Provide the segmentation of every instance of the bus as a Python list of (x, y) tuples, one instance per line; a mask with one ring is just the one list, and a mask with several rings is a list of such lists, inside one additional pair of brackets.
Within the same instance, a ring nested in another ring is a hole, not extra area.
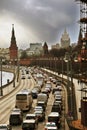
[(23, 89), (25, 90), (22, 90), (16, 94), (16, 102), (15, 107), (18, 108), (19, 108), (23, 111), (29, 110), (31, 108), (33, 100), (32, 98), (31, 91), (27, 89)]

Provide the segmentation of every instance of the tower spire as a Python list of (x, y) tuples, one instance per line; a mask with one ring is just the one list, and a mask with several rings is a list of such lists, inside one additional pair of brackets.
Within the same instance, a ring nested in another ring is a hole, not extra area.
[(16, 46), (16, 41), (14, 28), (14, 24), (12, 24), (12, 35), (11, 40), (11, 44), (15, 44)]

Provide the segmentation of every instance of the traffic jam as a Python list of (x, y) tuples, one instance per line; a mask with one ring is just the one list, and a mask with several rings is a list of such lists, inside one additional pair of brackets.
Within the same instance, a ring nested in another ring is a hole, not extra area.
[(14, 130), (14, 126), (17, 130), (19, 125), (19, 129), (24, 130), (40, 130), (38, 129), (47, 130), (60, 130), (64, 128), (62, 121), (63, 121), (62, 119), (64, 115), (63, 111), (64, 105), (64, 103), (63, 98), (64, 100), (63, 88), (61, 80), (59, 79), (55, 76), (51, 74), (45, 72), (39, 68), (35, 67), (32, 67), (27, 69), (21, 69), (22, 74), (21, 79), (22, 80), (26, 80), (26, 76), (24, 75), (28, 75), (28, 79), (34, 79), (35, 83), (33, 89), (26, 89), (26, 88), (18, 92), (15, 97), (16, 101), (15, 102), (15, 108), (11, 110), (11, 112), (9, 116), (9, 125), (4, 124), (0, 126), (0, 130), (5, 130), (3, 129), (10, 130)]

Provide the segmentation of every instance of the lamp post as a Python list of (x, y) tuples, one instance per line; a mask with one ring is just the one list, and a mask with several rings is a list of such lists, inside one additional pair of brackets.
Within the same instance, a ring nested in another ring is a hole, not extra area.
[[(69, 109), (70, 107), (69, 114), (71, 115), (73, 111), (72, 101), (72, 97), (73, 91), (72, 93), (73, 89), (73, 85), (72, 87), (73, 83), (72, 72), (72, 66), (71, 59), (72, 61), (70, 53), (66, 52), (65, 57), (64, 59), (67, 65), (67, 85), (68, 97), (69, 95), (68, 99), (69, 103), (68, 101), (69, 105)], [(70, 79), (71, 77), (71, 83), (70, 81), (69, 77)]]
[(14, 57), (13, 62), (14, 69), (13, 67), (14, 75), (13, 87), (15, 87), (15, 63), (16, 59)]
[(3, 92), (2, 85), (2, 64), (4, 57), (0, 56), (0, 64), (1, 76), (1, 84), (0, 88), (1, 92), (0, 95), (3, 96)]
[(62, 69), (61, 73), (62, 71), (62, 84), (63, 82), (63, 76), (64, 70), (63, 72), (64, 68), (63, 62), (64, 63), (63, 61), (64, 59), (65, 58), (61, 57)]
[(17, 62), (17, 81), (18, 83), (19, 75), (19, 69), (20, 71), (19, 66), (19, 61), (20, 59), (18, 57)]
[(0, 57), (1, 69), (1, 96), (3, 96), (2, 84), (2, 57)]

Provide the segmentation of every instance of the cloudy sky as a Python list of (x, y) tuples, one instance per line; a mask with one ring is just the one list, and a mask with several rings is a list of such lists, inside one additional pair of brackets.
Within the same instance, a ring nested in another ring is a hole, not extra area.
[(78, 38), (79, 30), (79, 26), (78, 22), (79, 18), (79, 5), (74, 1), (76, 0), (0, 0), (0, 47), (8, 48), (10, 45), (11, 36), (12, 24), (14, 24), (16, 40), (19, 48), (25, 48), (29, 47), (29, 43), (32, 42), (39, 42), (43, 43), (46, 41), (50, 47), (53, 44), (59, 43), (60, 41), (61, 36), (64, 31), (65, 27), (66, 28), (68, 33), (69, 33), (71, 40), (71, 42), (77, 42)]

